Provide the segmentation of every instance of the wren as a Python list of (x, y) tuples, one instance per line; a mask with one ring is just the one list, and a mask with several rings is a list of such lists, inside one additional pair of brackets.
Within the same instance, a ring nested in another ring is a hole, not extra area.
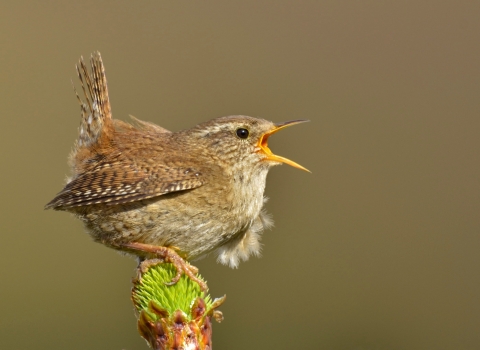
[(212, 252), (216, 253), (219, 262), (234, 268), (242, 261), (260, 253), (261, 232), (273, 224), (263, 208), (265, 201), (264, 192), (267, 173), (272, 166), (284, 163), (308, 171), (297, 163), (273, 154), (267, 145), (268, 137), (282, 129), (307, 120), (297, 120), (276, 124), (266, 120), (240, 115), (216, 118), (186, 130), (172, 132), (152, 123), (134, 118), (131, 124), (112, 118), (104, 66), (98, 51), (90, 57), (90, 73), (82, 57), (76, 67), (85, 98), (84, 102), (75, 90), (81, 109), (79, 136), (69, 157), (72, 174), (64, 188), (45, 208), (70, 212), (83, 221), (87, 231), (97, 242), (139, 258), (143, 268), (158, 262), (172, 262), (178, 270), (172, 284), (184, 273), (206, 289), (206, 285), (196, 278), (197, 269), (186, 261), (200, 258)]

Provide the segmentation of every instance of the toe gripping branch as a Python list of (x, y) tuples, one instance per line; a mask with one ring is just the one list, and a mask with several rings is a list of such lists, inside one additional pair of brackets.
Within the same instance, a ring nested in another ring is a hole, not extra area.
[(134, 243), (126, 243), (121, 246), (129, 250), (140, 251), (152, 254), (158, 258), (143, 260), (139, 267), (141, 274), (143, 274), (151, 267), (160, 263), (171, 263), (176, 269), (176, 274), (170, 282), (165, 282), (165, 284), (170, 285), (177, 284), (183, 273), (199, 285), (202, 291), (207, 291), (208, 287), (206, 283), (197, 277), (198, 272), (198, 268), (192, 265), (180, 256), (173, 248), (146, 244), (133, 242)]

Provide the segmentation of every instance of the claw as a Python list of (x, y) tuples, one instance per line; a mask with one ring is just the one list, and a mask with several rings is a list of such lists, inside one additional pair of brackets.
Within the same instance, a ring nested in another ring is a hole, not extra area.
[(169, 282), (164, 283), (167, 285), (173, 285), (178, 282), (183, 274), (184, 274), (199, 285), (202, 291), (206, 291), (208, 288), (206, 284), (196, 276), (198, 273), (198, 268), (190, 264), (179, 255), (173, 248), (157, 246), (147, 244), (132, 242), (134, 243), (127, 243), (122, 245), (122, 247), (132, 250), (141, 251), (154, 254), (159, 258), (148, 259), (141, 262), (140, 266), (140, 270), (143, 275), (150, 267), (158, 264), (167, 262), (173, 264), (177, 271), (175, 277)]
[(154, 258), (155, 259), (150, 259), (144, 260), (140, 263), (139, 268), (141, 275), (145, 274), (149, 269), (149, 268), (158, 264), (164, 263), (166, 262), (162, 259)]

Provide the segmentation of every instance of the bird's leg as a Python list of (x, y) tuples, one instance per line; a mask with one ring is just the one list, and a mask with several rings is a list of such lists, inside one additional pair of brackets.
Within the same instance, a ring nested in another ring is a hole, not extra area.
[(183, 273), (195, 282), (199, 284), (200, 288), (205, 292), (208, 288), (206, 283), (200, 280), (196, 275), (199, 269), (192, 265), (182, 258), (173, 248), (133, 242), (134, 243), (126, 243), (122, 244), (122, 247), (127, 249), (151, 253), (158, 257), (157, 259), (149, 259), (145, 260), (140, 263), (140, 269), (142, 273), (146, 272), (149, 267), (162, 263), (169, 263), (173, 264), (177, 271), (175, 277), (166, 285), (172, 285), (178, 282), (182, 274)]

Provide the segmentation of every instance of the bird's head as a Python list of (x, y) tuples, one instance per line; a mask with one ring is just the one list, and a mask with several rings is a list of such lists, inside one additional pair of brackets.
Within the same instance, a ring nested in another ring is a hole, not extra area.
[(305, 171), (310, 172), (306, 168), (288, 159), (274, 154), (268, 146), (268, 140), (271, 135), (287, 127), (309, 121), (307, 120), (295, 120), (276, 124), (266, 120), (262, 119), (245, 116), (229, 116), (214, 119), (196, 126), (192, 131), (199, 143), (204, 144), (206, 152), (211, 152), (212, 157), (218, 158), (214, 160), (229, 166), (234, 171), (237, 169), (241, 170), (246, 168), (255, 169), (267, 169), (274, 165), (284, 163)]

